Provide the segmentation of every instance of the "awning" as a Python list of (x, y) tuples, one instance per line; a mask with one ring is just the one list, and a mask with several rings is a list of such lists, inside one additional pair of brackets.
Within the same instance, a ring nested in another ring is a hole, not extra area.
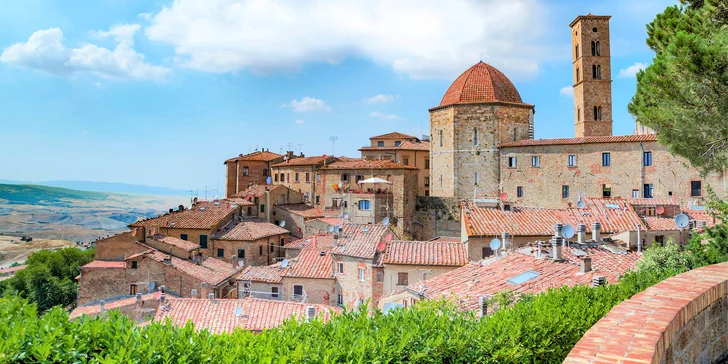
[(374, 184), (381, 183), (390, 184), (392, 183), (388, 181), (380, 178), (375, 177), (371, 178), (357, 182), (360, 184)]

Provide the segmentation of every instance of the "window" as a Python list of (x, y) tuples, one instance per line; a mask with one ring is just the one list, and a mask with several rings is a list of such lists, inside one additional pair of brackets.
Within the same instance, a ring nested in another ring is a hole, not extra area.
[(610, 166), (611, 164), (611, 157), (609, 152), (605, 152), (603, 153), (602, 154), (602, 166)]
[(522, 198), (523, 196), (523, 186), (517, 186), (517, 196), (518, 198)]
[(180, 234), (180, 239), (183, 240), (187, 241), (188, 239), (188, 234)]
[(479, 141), (479, 138), (478, 131), (477, 127), (474, 128), (473, 139), (473, 145), (478, 145)]
[(200, 235), (199, 237), (200, 247), (204, 249), (206, 249), (208, 246), (208, 236), (206, 235)]
[(243, 167), (243, 176), (248, 176), (249, 174), (249, 168), (247, 167)]
[(260, 207), (260, 213), (264, 213), (265, 211), (265, 204), (261, 204)]
[(321, 174), (316, 174), (316, 175), (315, 179), (316, 183), (320, 183), (321, 181)]
[(337, 304), (339, 305), (343, 305), (343, 298), (342, 294), (338, 294), (337, 297)]
[(403, 164), (405, 165), (409, 165), (409, 158), (407, 157), (403, 157)]
[(401, 146), (401, 141), (395, 141), (395, 146), (397, 147)]
[(404, 272), (399, 272), (398, 275), (398, 285), (408, 285), (408, 273)]
[(592, 65), (592, 73), (593, 79), (598, 80), (602, 79), (601, 78), (601, 66), (599, 65)]
[(516, 168), (517, 166), (517, 160), (515, 156), (509, 156), (508, 158), (507, 156), (508, 168)]
[(217, 251), (217, 257), (222, 258), (224, 258), (224, 249), (220, 248), (218, 248)]
[(247, 214), (248, 216), (252, 216), (252, 207), (248, 206), (250, 207), (247, 207)]
[(270, 252), (274, 252), (275, 248), (274, 245), (271, 244), (270, 247)]
[(376, 281), (379, 282), (383, 282), (383, 270), (377, 270), (376, 277)]
[(136, 295), (137, 293), (137, 285), (135, 284), (130, 284), (130, 295)]
[(653, 184), (644, 184), (643, 187), (643, 197), (646, 198), (653, 198)]
[(268, 176), (268, 169), (265, 169), (264, 167), (263, 172), (263, 176)]
[(639, 198), (639, 190), (635, 189), (633, 189), (632, 192), (632, 198)]
[(569, 167), (575, 167), (576, 165), (576, 155), (568, 155), (567, 162)]
[(364, 300), (361, 298), (360, 297), (357, 301), (357, 305), (360, 306), (364, 304)]
[(541, 167), (540, 166), (540, 156), (532, 156), (531, 159), (531, 166), (535, 168)]
[(439, 141), (440, 147), (443, 147), (443, 131), (441, 130), (439, 130)]
[(271, 287), (271, 297), (274, 298), (278, 298), (279, 296), (279, 288), (277, 287)]
[(364, 176), (362, 175), (356, 175), (356, 181), (357, 183), (363, 180), (364, 180)]
[(691, 181), (691, 197), (698, 197), (702, 196), (702, 182), (700, 181)]
[(492, 255), (493, 253), (492, 249), (489, 247), (482, 247), (482, 259), (484, 259)]
[(430, 190), (425, 190), (424, 192), (424, 196), (430, 196), (429, 191)]
[(297, 171), (294, 176), (295, 178), (295, 182), (299, 182), (299, 174)]
[(576, 69), (575, 77), (577, 84), (580, 80), (580, 69), (578, 66)]
[(358, 273), (358, 277), (360, 281), (365, 281), (365, 268), (359, 268)]
[(579, 58), (579, 46), (577, 43), (575, 46), (575, 58)]
[(567, 185), (562, 185), (562, 198), (564, 199), (569, 198), (569, 186)]
[(430, 184), (430, 177), (424, 177), (424, 186), (429, 186)]
[(276, 174), (278, 173), (274, 174), (274, 181), (277, 182), (278, 182), (279, 178), (278, 174)]
[(138, 266), (138, 262), (136, 261), (131, 261), (131, 269), (137, 269)]
[(309, 202), (310, 198), (310, 194), (309, 192), (305, 192), (304, 194), (305, 200), (305, 202)]
[(599, 121), (602, 120), (602, 107), (600, 106), (594, 106), (594, 110), (593, 108), (594, 114), (594, 119), (595, 121)]
[(643, 153), (643, 165), (646, 166), (651, 166), (652, 164), (652, 152), (648, 151)]
[(610, 198), (611, 196), (611, 185), (609, 184), (603, 184), (602, 187), (602, 197), (605, 198)]
[(315, 202), (316, 204), (320, 204), (320, 195), (316, 195), (315, 198)]
[(440, 184), (440, 187), (444, 186), (443, 185), (443, 176), (441, 173), (440, 178), (440, 182), (439, 180)]
[(339, 263), (337, 264), (338, 268), (338, 272), (339, 274), (343, 274), (344, 272), (344, 267), (343, 263)]
[(307, 172), (305, 174), (305, 180), (306, 182), (310, 182), (310, 174), (311, 173)]
[(245, 250), (243, 249), (238, 249), (237, 253), (238, 255), (236, 256), (240, 259), (245, 259)]
[(430, 169), (430, 161), (429, 159), (425, 159), (424, 162), (424, 166), (425, 164), (424, 168), (426, 169)]
[(263, 245), (259, 246), (259, 255), (261, 255), (262, 257), (263, 253), (263, 246), (261, 246)]
[(358, 201), (358, 206), (360, 210), (370, 210), (371, 208), (371, 204), (370, 200), (362, 200)]
[(285, 182), (285, 175), (284, 173), (280, 173), (280, 182)]
[(595, 42), (596, 46), (596, 56), (600, 56), (600, 42), (598, 41)]
[(291, 180), (290, 172), (289, 172), (287, 173), (286, 174), (286, 179), (289, 183)]
[(577, 121), (581, 121), (581, 111), (580, 107), (577, 107)]
[(303, 297), (303, 286), (301, 285), (293, 285), (294, 295), (295, 298), (300, 298), (302, 295)]
[(479, 182), (479, 176), (477, 172), (475, 172), (474, 177), (474, 185), (476, 185), (477, 186)]
[(341, 174), (341, 181), (348, 181), (348, 174)]
[(285, 238), (281, 237), (280, 240), (279, 244), (280, 246), (284, 246), (285, 244)]
[(378, 147), (384, 147), (384, 141), (378, 141), (377, 144)]

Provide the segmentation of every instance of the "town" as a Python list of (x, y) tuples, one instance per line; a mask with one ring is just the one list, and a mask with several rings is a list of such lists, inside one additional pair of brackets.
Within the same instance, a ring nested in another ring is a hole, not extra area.
[(682, 157), (672, 154), (651, 129), (636, 123), (633, 135), (612, 135), (612, 82), (609, 16), (577, 16), (571, 24), (575, 134), (555, 139), (534, 139), (535, 105), (523, 100), (508, 76), (482, 60), (466, 70), (444, 91), (440, 104), (430, 108), (429, 135), (414, 136), (395, 131), (362, 139), (359, 156), (279, 154), (264, 147), (220, 161), (227, 174), (225, 198), (205, 200), (194, 197), (188, 205), (174, 206), (165, 214), (131, 223), (127, 232), (95, 241), (95, 259), (80, 269), (77, 303), (70, 319), (118, 310), (138, 323), (169, 320), (180, 327), (191, 321), (196, 329), (219, 333), (241, 329), (257, 332), (278, 327), (287, 319), (324, 320), (364, 305), (370, 310), (406, 310), (424, 300), (451, 299), (462, 309), (483, 316), (493, 312), (492, 298), (499, 293), (539, 293), (564, 286), (612, 284), (638, 264), (644, 250), (655, 244), (687, 244), (693, 235), (720, 222), (705, 211), (708, 189), (725, 198), (727, 173), (701, 174)]

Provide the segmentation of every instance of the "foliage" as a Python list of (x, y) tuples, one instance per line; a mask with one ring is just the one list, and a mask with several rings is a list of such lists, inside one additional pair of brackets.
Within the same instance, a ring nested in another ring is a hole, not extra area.
[(66, 248), (56, 251), (41, 250), (30, 255), (26, 263), (28, 267), (19, 271), (12, 278), (0, 282), (0, 292), (16, 293), (33, 303), (37, 304), (37, 309), (42, 312), (58, 305), (65, 307), (75, 304), (77, 291), (77, 284), (74, 278), (80, 274), (80, 266), (84, 265), (93, 260), (94, 250), (83, 251), (76, 248)]
[(637, 90), (629, 106), (629, 110), (641, 124), (648, 126), (656, 131), (661, 142), (670, 146), (670, 151), (689, 160), (691, 164), (705, 172), (724, 170), (728, 163), (728, 125), (725, 121), (725, 116), (728, 112), (728, 3), (723, 0), (682, 0), (683, 5), (669, 7), (647, 26), (648, 34), (647, 44), (656, 52), (652, 65), (637, 75)]
[(70, 205), (70, 200), (76, 199), (83, 200), (102, 200), (108, 198), (108, 193), (88, 191), (81, 191), (62, 188), (37, 185), (20, 185), (0, 184), (0, 199), (8, 200), (8, 204), (22, 204), (45, 205), (60, 205), (58, 206)]

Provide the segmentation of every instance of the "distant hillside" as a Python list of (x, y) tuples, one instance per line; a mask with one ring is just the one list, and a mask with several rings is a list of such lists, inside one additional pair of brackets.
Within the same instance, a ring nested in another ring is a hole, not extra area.
[(57, 187), (76, 190), (104, 192), (132, 194), (142, 194), (162, 196), (189, 196), (189, 191), (179, 190), (163, 187), (141, 185), (121, 183), (107, 182), (79, 181), (67, 181), (59, 180), (35, 182), (20, 181), (0, 180), (0, 183), (20, 185), (37, 185)]
[(88, 191), (81, 191), (69, 189), (37, 185), (18, 185), (0, 184), (0, 199), (8, 201), (8, 204), (24, 204), (41, 205), (58, 206), (70, 204), (70, 200), (102, 200), (108, 198), (108, 193)]

